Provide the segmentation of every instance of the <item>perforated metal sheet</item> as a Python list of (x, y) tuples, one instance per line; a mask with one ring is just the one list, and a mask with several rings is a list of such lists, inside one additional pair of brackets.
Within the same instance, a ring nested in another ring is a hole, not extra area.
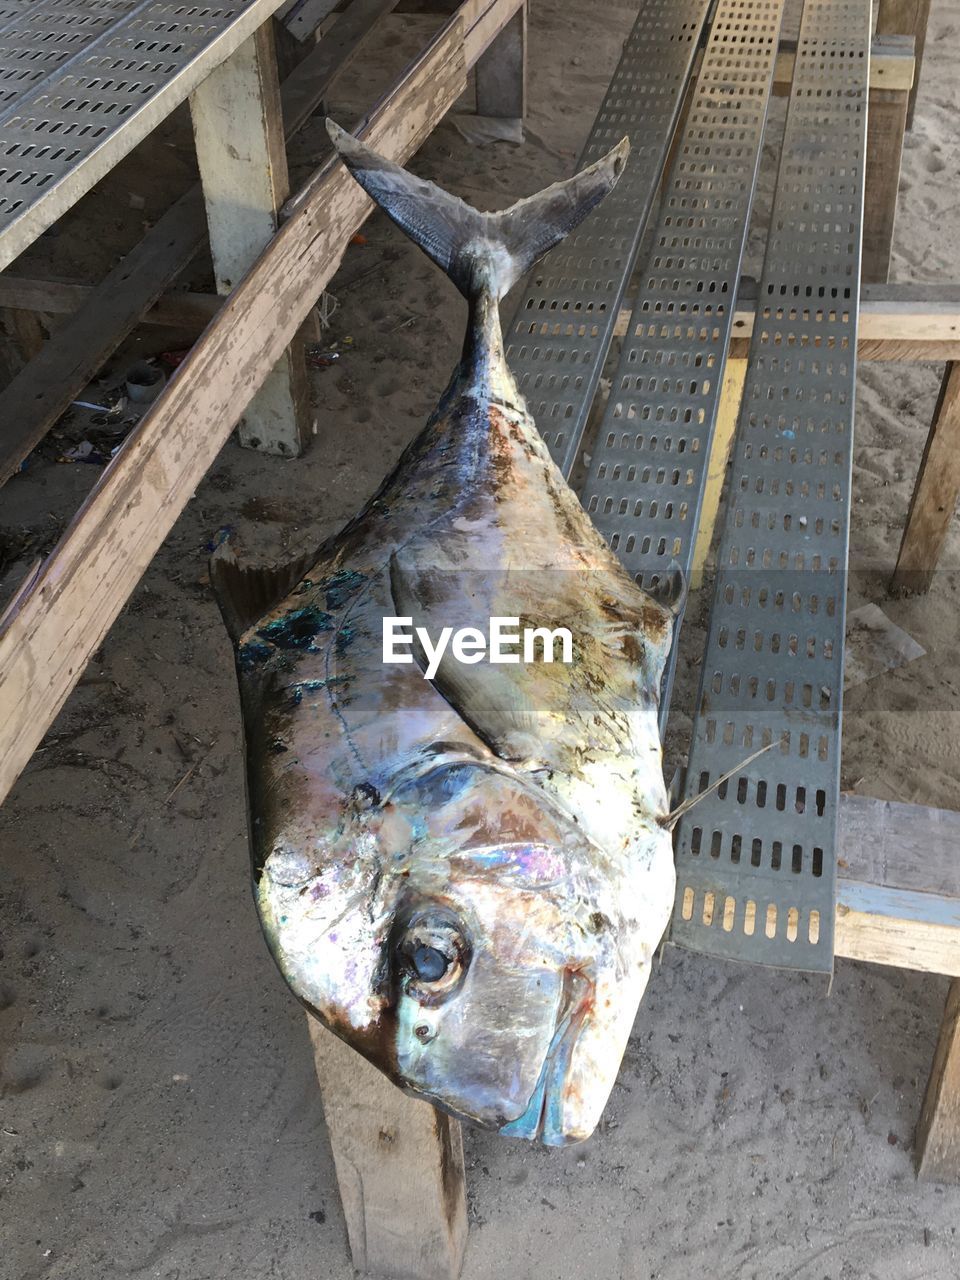
[(693, 795), (769, 741), (778, 744), (693, 809), (678, 826), (678, 897), (672, 932), (674, 942), (713, 954), (814, 971), (832, 969), (844, 627), (870, 24), (870, 0), (806, 0), (783, 149), (734, 457), (686, 788)]
[(507, 357), (519, 387), (557, 463), (567, 476), (573, 466), (650, 208), (659, 183), (710, 0), (647, 0), (640, 11), (577, 167), (592, 163), (627, 134), (632, 148), (626, 171), (615, 189), (592, 215), (536, 268), (507, 331)]
[(215, 5), (165, 0), (40, 0), (23, 6), (0, 0), (0, 145), (0, 270), (6, 265), (140, 141), (280, 5), (281, 0), (219, 0)]
[[(784, 0), (719, 0), (691, 107), (660, 208), (653, 246), (618, 364), (582, 494), (584, 505), (627, 569), (645, 586), (653, 585), (674, 559), (688, 571), (694, 545), (755, 183), (777, 49)], [(660, 704), (668, 707), (671, 665)]]

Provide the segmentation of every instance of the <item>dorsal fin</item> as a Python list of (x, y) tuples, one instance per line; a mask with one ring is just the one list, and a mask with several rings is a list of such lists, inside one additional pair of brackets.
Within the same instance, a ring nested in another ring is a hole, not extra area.
[(318, 553), (315, 549), (278, 566), (249, 565), (241, 563), (228, 543), (223, 543), (212, 555), (209, 562), (210, 581), (228, 633), (235, 644), (250, 627), (283, 600), (317, 562)]

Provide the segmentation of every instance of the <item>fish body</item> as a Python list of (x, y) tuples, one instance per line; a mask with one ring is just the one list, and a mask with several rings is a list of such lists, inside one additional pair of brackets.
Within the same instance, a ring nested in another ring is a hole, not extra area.
[[(316, 552), (278, 570), (245, 569), (226, 550), (212, 561), (211, 576), (235, 645), (244, 721), (255, 894), (265, 936), (287, 982), (305, 1005), (402, 1087), (467, 1120), (509, 1134), (560, 1144), (589, 1137), (609, 1095), (673, 900), (675, 883), (657, 719), (658, 689), (672, 634), (672, 613), (627, 576), (555, 466), (506, 366), (497, 307), (502, 294), (610, 190), (626, 160), (626, 143), (589, 169), (502, 213), (484, 215), (392, 164), (331, 125), (333, 140), (355, 178), (452, 278), (469, 300), (470, 313), (462, 360), (428, 423), (360, 514)], [(572, 660), (492, 663), (444, 651), (428, 681), (424, 648), (414, 642), (409, 663), (383, 662), (383, 619), (401, 617), (425, 634), (469, 628), (486, 633), (491, 617), (572, 634)]]

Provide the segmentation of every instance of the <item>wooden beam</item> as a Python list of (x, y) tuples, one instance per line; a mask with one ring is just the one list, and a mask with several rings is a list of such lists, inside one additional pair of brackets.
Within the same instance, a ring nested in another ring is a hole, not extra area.
[[(960, 285), (940, 285), (888, 284), (862, 287), (858, 340), (858, 359), (878, 361), (926, 361), (941, 362), (946, 359), (960, 359)], [(754, 293), (742, 292), (737, 299), (729, 354), (730, 358), (747, 357), (755, 318), (756, 302)], [(622, 338), (630, 329), (631, 310), (628, 306), (620, 310), (614, 334)]]
[(960, 361), (952, 361), (947, 364), (909, 507), (897, 562), (891, 584), (892, 589), (922, 592), (929, 590), (960, 496)]
[[(67, 408), (202, 246), (206, 236), (202, 191), (198, 183), (169, 209), (131, 252), (90, 292), (81, 310), (45, 344), (43, 350), (0, 394), (0, 484), (6, 481)], [(366, 0), (355, 0), (365, 6), (341, 41), (335, 38), (341, 19), (311, 54), (302, 61), (281, 89), (285, 129), (288, 137), (304, 125), (369, 31), (360, 25), (361, 15), (366, 20), (374, 10)], [(393, 5), (374, 6), (387, 12)]]
[(696, 590), (702, 585), (704, 568), (709, 553), (720, 504), (722, 489), (737, 424), (749, 361), (744, 357), (732, 357), (726, 361), (709, 462), (706, 482), (690, 577), (690, 588)]
[(359, 1271), (389, 1276), (394, 1280), (455, 1280), (459, 1273), (467, 1236), (466, 1198), (462, 1139), (459, 1123), (428, 1105), (403, 1094), (375, 1068), (313, 1018), (307, 1018), (354, 1267)]
[(840, 807), (839, 847), (840, 851), (835, 948), (839, 956), (960, 977), (960, 812), (843, 794)]
[[(95, 286), (60, 280), (48, 280), (14, 275), (7, 271), (0, 274), (0, 308), (17, 309), (54, 315), (72, 314), (88, 303), (95, 290)], [(192, 329), (198, 332), (216, 315), (223, 305), (223, 299), (216, 294), (181, 291), (171, 291), (161, 296), (142, 318), (143, 324)]]
[[(310, 192), (268, 246), (101, 477), (51, 556), (15, 599), (0, 626), (0, 800), (6, 795), (229, 434), (234, 424), (332, 276), (347, 245), (373, 206), (341, 164), (330, 162), (307, 184)], [(359, 130), (363, 139), (386, 155), (401, 162), (413, 153), (466, 87), (467, 70), (519, 8), (520, 0), (467, 0)]]
[[(875, 39), (872, 43), (868, 85), (870, 89), (910, 90), (915, 78), (915, 65), (913, 56), (908, 54), (899, 46), (890, 47), (886, 42)], [(796, 41), (784, 40), (780, 42), (774, 70), (773, 91), (774, 96), (788, 96), (793, 77), (796, 54)]]
[[(279, 210), (289, 195), (289, 181), (272, 24), (265, 24), (199, 86), (189, 101), (205, 203), (217, 293), (227, 296), (277, 231)], [(299, 456), (313, 434), (303, 342), (294, 342), (284, 351), (247, 407), (239, 424), (239, 443), (264, 452), (289, 457)]]
[(527, 4), (525, 0), (522, 7), (477, 62), (475, 70), (476, 108), (478, 115), (523, 120), (526, 114), (526, 64)]
[[(908, 96), (907, 89), (871, 88), (869, 93), (861, 277), (863, 282), (884, 282), (888, 279), (895, 224)], [(912, 38), (883, 37), (888, 42), (905, 40), (912, 58)]]
[(892, 87), (908, 87), (910, 91), (906, 125), (907, 129), (912, 128), (924, 52), (930, 5), (930, 0), (880, 0), (876, 28), (877, 35), (913, 35), (915, 44), (915, 70), (911, 86), (887, 86)]
[(960, 1181), (960, 981), (955, 980), (950, 986), (915, 1140), (917, 1172), (922, 1180), (956, 1183)]

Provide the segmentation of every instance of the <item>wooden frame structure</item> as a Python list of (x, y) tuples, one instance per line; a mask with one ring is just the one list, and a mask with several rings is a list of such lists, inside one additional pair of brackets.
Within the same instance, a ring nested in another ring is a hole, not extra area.
[[(237, 421), (246, 412), (248, 434), (278, 453), (298, 453), (305, 429), (291, 344), (372, 204), (339, 166), (325, 163), (290, 201), (281, 138), (315, 107), (323, 44), (309, 58), (313, 84), (297, 68), (280, 91), (271, 37), (262, 29), (243, 43), (217, 77), (196, 89), (192, 104), (221, 298), (164, 292), (204, 235), (201, 189), (189, 192), (105, 282), (92, 290), (0, 276), (0, 306), (78, 310), (39, 361), (70, 350), (74, 364), (47, 394), (42, 417), (49, 426), (105, 357), (104, 343), (89, 347), (91, 314), (114, 347), (141, 317), (160, 322), (173, 315), (209, 325), (174, 378), (104, 473), (48, 560), (28, 577), (0, 620), (0, 800), (7, 794)], [(446, 1280), (459, 1272), (466, 1232), (462, 1144), (457, 1123), (402, 1095), (318, 1025), (310, 1025), (354, 1261), (359, 1269)], [(872, 83), (871, 272), (880, 283), (864, 288), (859, 344), (860, 359), (948, 361), (944, 384), (904, 535), (895, 580), (927, 586), (960, 486), (960, 287), (886, 286), (902, 137), (915, 87), (913, 41), (921, 51), (925, 0), (914, 0), (914, 25), (878, 50)], [(944, 876), (931, 888), (928, 864), (915, 858), (908, 882), (875, 856), (885, 840), (924, 833), (924, 848), (947, 852), (960, 843), (960, 817), (930, 810), (851, 799), (843, 814), (846, 868), (840, 881), (837, 954), (960, 976), (960, 879)], [(412, 154), (464, 90), (470, 68), (477, 67), (478, 99), (499, 114), (523, 115), (525, 0), (464, 0), (413, 65), (365, 119), (359, 132), (371, 145), (400, 162)], [(954, 980), (918, 1134), (920, 1173), (960, 1179), (960, 982)], [(706, 558), (743, 384), (754, 302), (747, 289), (738, 301), (696, 564)], [(226, 111), (256, 144), (254, 167), (225, 165), (206, 143)], [(260, 186), (249, 223), (218, 226), (217, 212), (255, 169)], [(359, 25), (341, 33), (349, 52), (375, 17), (393, 8), (396, 0), (355, 0)], [(0, 412), (10, 413), (30, 385), (25, 375), (0, 394)], [(0, 479), (17, 467), (27, 440), (0, 449)], [(776, 84), (789, 84), (792, 50), (781, 49)], [(903, 7), (887, 0), (880, 7), (890, 23)]]

